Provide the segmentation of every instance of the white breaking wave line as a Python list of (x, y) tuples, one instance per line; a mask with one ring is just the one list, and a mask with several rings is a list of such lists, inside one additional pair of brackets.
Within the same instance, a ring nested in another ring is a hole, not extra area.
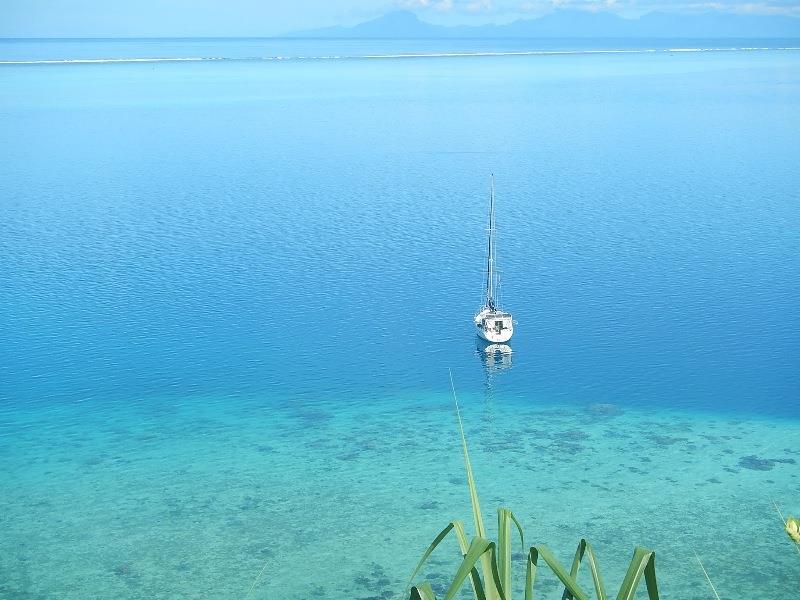
[(0, 61), (0, 65), (38, 65), (83, 64), (134, 63), (233, 61), (289, 61), (312, 60), (346, 60), (436, 58), (481, 57), (524, 56), (591, 55), (598, 54), (634, 54), (712, 52), (798, 51), (800, 47), (743, 47), (741, 48), (681, 48), (659, 49), (624, 49), (556, 50), (508, 51), (493, 52), (489, 51), (385, 54), (299, 56), (235, 57), (154, 57), (130, 58), (62, 59), (17, 60)]

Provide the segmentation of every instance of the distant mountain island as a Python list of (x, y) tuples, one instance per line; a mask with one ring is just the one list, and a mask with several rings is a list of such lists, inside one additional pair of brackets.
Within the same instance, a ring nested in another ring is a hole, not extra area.
[(534, 19), (523, 19), (503, 25), (461, 26), (440, 26), (423, 21), (412, 11), (395, 11), (378, 18), (350, 27), (337, 26), (293, 33), (283, 37), (353, 38), (587, 38), (648, 38), (652, 37), (673, 38), (800, 38), (800, 18), (776, 15), (752, 15), (717, 12), (697, 14), (681, 14), (657, 12), (648, 13), (637, 19), (627, 19), (612, 13), (562, 10)]

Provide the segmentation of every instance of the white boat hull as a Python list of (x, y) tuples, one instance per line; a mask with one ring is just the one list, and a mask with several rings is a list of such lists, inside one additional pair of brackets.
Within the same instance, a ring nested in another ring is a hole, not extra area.
[(513, 319), (510, 313), (495, 311), (485, 308), (478, 313), (474, 319), (477, 331), (477, 335), (484, 340), (493, 344), (502, 344), (510, 340), (513, 334)]
[(495, 344), (501, 344), (510, 340), (513, 334), (513, 330), (506, 330), (499, 333), (490, 330), (488, 331), (482, 328), (478, 328), (478, 336), (490, 343)]

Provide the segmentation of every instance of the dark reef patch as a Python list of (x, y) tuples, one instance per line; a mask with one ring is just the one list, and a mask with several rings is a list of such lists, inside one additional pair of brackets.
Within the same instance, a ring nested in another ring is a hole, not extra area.
[(779, 463), (790, 464), (797, 464), (794, 458), (785, 459), (772, 459), (760, 458), (754, 455), (748, 455), (750, 456), (741, 457), (739, 461), (739, 466), (748, 469), (760, 471), (768, 471), (774, 468), (775, 465)]
[(354, 582), (358, 588), (372, 594), (368, 596), (359, 596), (356, 600), (386, 600), (392, 597), (396, 594), (395, 588), (398, 582), (393, 582), (386, 574), (383, 568), (376, 563), (372, 563), (369, 575), (360, 575), (354, 578)]
[(744, 456), (739, 459), (739, 466), (752, 471), (771, 471), (775, 464), (774, 460), (767, 458), (759, 458), (753, 454), (749, 456)]

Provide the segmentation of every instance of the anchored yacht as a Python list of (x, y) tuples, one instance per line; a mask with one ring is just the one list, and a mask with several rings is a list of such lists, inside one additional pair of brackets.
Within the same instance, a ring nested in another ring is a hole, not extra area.
[(493, 344), (502, 344), (506, 342), (512, 337), (514, 321), (511, 314), (503, 310), (496, 304), (495, 294), (498, 284), (495, 269), (495, 203), (494, 178), (492, 174), (491, 179), (491, 188), (489, 218), (485, 300), (484, 304), (474, 318), (478, 336)]

